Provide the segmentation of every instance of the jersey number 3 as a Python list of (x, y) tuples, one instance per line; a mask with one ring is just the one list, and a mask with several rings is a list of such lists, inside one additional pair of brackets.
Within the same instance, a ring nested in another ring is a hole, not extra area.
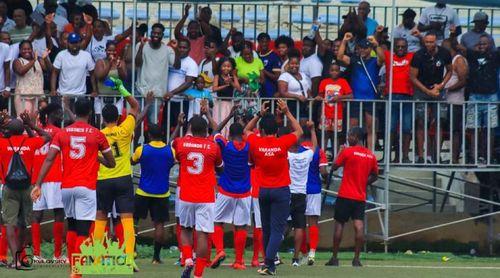
[(196, 152), (191, 152), (187, 154), (187, 160), (192, 161), (193, 161), (193, 166), (188, 166), (187, 169), (188, 173), (195, 175), (198, 175), (202, 173), (203, 171), (204, 162), (204, 158), (203, 154)]
[(73, 159), (82, 159), (85, 155), (86, 151), (86, 147), (85, 145), (86, 141), (86, 137), (80, 136), (71, 136), (70, 139), (70, 158)]

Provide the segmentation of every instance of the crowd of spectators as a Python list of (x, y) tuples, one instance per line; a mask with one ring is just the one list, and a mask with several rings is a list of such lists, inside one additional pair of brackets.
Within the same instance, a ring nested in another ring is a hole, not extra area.
[[(342, 17), (343, 23), (337, 32), (329, 32), (324, 39), (319, 30), (301, 39), (281, 35), (273, 41), (268, 33), (258, 34), (256, 42), (246, 40), (242, 32), (232, 28), (224, 39), (212, 19), (212, 10), (207, 6), (195, 11), (186, 3), (181, 19), (175, 27), (173, 39), (169, 41), (164, 38), (165, 26), (158, 22), (150, 26), (139, 24), (136, 28), (136, 40), (132, 43), (132, 27), (113, 37), (109, 22), (100, 19), (96, 8), (90, 4), (79, 6), (74, 1), (61, 5), (53, 0), (46, 0), (33, 9), (28, 1), (0, 0), (0, 91), (0, 109), (7, 109), (11, 100), (17, 114), (27, 111), (34, 114), (37, 110), (35, 97), (89, 95), (94, 96), (95, 114), (99, 114), (104, 103), (113, 102), (121, 109), (124, 101), (107, 97), (114, 92), (104, 84), (109, 77), (120, 78), (128, 89), (133, 89), (145, 98), (152, 93), (157, 100), (148, 105), (147, 122), (161, 122), (164, 127), (174, 128), (181, 110), (190, 116), (199, 113), (200, 99), (209, 99), (215, 120), (219, 122), (227, 116), (235, 103), (239, 104), (238, 114), (244, 118), (258, 111), (258, 98), (287, 98), (290, 109), (300, 120), (312, 119), (325, 131), (327, 140), (343, 144), (347, 127), (361, 125), (367, 129), (369, 148), (376, 149), (384, 128), (390, 128), (391, 138), (396, 150), (394, 160), (401, 163), (439, 161), (440, 142), (446, 134), (451, 138), (451, 162), (459, 163), (462, 145), (466, 145), (467, 152), (462, 154), (464, 161), (483, 163), (488, 159), (487, 149), (495, 150), (494, 132), (487, 130), (498, 126), (497, 110), (500, 56), (491, 35), (485, 32), (490, 20), (485, 12), (474, 13), (471, 30), (462, 30), (456, 11), (442, 0), (422, 11), (417, 22), (417, 13), (411, 9), (404, 11), (400, 25), (390, 31), (395, 43), (392, 49), (388, 29), (372, 18), (370, 4), (364, 0)], [(384, 127), (385, 101), (392, 91), (391, 127)], [(411, 140), (415, 140), (415, 156), (409, 159)], [(475, 105), (465, 104), (465, 100), (482, 102)], [(71, 109), (71, 102), (63, 97), (66, 106)], [(466, 143), (461, 139), (466, 131)], [(480, 157), (476, 162), (469, 157)], [(134, 71), (136, 78), (132, 85)]]

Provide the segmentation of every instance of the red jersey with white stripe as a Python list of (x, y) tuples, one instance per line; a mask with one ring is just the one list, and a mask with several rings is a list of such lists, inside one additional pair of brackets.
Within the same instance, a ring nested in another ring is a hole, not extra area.
[[(38, 178), (39, 173), (42, 165), (47, 156), (49, 149), (51, 143), (49, 142), (43, 146), (35, 151), (34, 158), (34, 163), (32, 180), (34, 184)], [(56, 157), (51, 168), (42, 182), (44, 183), (49, 182), (62, 182), (62, 173), (61, 156), (59, 153)], [(42, 128), (46, 132), (50, 134), (52, 138), (55, 138), (56, 134), (62, 130), (60, 128), (50, 124), (49, 124)]]
[(195, 137), (190, 135), (181, 138), (177, 138), (173, 143), (173, 148), (175, 152), (175, 157), (179, 164), (179, 177), (178, 184), (180, 187), (180, 200), (195, 203), (211, 203), (215, 202), (215, 195), (216, 177), (215, 168), (223, 166), (223, 163), (220, 149), (214, 141), (207, 138)]
[(99, 130), (86, 123), (79, 121), (65, 128), (54, 137), (50, 147), (60, 151), (62, 154), (62, 165), (63, 169), (62, 176), (62, 188), (72, 188), (78, 186), (83, 186), (92, 190), (96, 189), (97, 174), (99, 167), (98, 157), (99, 151), (103, 153), (111, 151), (110, 147), (103, 133)]

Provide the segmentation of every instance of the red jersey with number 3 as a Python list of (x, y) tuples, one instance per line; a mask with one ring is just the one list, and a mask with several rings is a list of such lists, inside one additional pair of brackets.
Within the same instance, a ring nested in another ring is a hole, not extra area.
[(97, 129), (86, 123), (82, 122), (77, 122), (65, 128), (54, 137), (50, 147), (60, 151), (62, 154), (62, 165), (63, 169), (62, 176), (62, 188), (72, 188), (78, 186), (83, 186), (92, 190), (96, 189), (97, 174), (99, 168), (98, 155), (100, 150), (103, 153), (111, 151), (110, 147), (103, 133)]
[[(43, 146), (35, 151), (34, 158), (33, 170), (32, 181), (34, 183), (37, 181), (40, 170), (43, 163), (47, 156), (50, 145), (50, 141)], [(51, 168), (44, 179), (42, 183), (51, 182), (62, 182), (62, 173), (61, 156), (59, 153), (56, 157)], [(52, 139), (53, 137), (62, 130), (60, 128), (49, 124), (42, 129), (51, 135)]]
[(175, 152), (175, 157), (180, 165), (178, 185), (180, 186), (180, 200), (195, 203), (211, 203), (215, 202), (215, 195), (216, 177), (215, 168), (223, 166), (223, 163), (220, 149), (214, 141), (207, 138), (196, 137), (190, 135), (176, 139), (173, 143), (173, 148)]

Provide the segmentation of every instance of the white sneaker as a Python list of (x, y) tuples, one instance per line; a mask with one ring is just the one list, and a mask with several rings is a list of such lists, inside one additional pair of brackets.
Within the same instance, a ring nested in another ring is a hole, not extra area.
[(315, 259), (315, 253), (314, 251), (310, 251), (307, 260), (308, 258), (307, 263), (310, 266), (314, 265)]
[(299, 264), (302, 265), (306, 265), (308, 262), (308, 257), (304, 256), (300, 258)]

